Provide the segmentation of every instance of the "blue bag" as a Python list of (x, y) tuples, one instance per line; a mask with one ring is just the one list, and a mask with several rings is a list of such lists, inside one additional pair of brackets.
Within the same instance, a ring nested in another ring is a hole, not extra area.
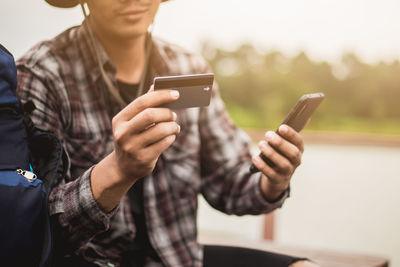
[(49, 193), (54, 179), (58, 176), (63, 176), (68, 165), (67, 158), (57, 137), (50, 132), (42, 131), (35, 127), (27, 114), (35, 108), (32, 102), (22, 106), (16, 96), (17, 76), (16, 68), (13, 56), (0, 44), (0, 266), (49, 266), (51, 251), (51, 231), (48, 204)]

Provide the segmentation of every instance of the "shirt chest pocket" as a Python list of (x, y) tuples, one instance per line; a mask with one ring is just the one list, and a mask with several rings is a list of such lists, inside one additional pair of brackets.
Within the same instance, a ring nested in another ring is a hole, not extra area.
[(97, 112), (91, 113), (86, 110), (77, 109), (72, 115), (73, 119), (70, 123), (66, 130), (64, 137), (66, 145), (71, 161), (71, 168), (78, 167), (85, 169), (97, 163), (101, 160), (113, 150), (113, 144), (111, 123), (107, 116), (101, 112)]
[(173, 144), (166, 150), (162, 154), (162, 158), (170, 164), (183, 164), (186, 162), (190, 164), (195, 164), (199, 159), (200, 144), (200, 140), (198, 119), (198, 109), (186, 109), (182, 110), (174, 110), (177, 114), (177, 123), (181, 126), (181, 130)]
[(197, 126), (188, 127), (182, 127), (181, 131), (172, 145), (166, 150), (165, 150), (161, 156), (165, 170), (164, 171), (168, 173), (168, 177), (172, 180), (170, 182), (176, 186), (176, 189), (180, 187), (193, 187), (193, 189), (197, 188), (196, 182), (199, 182), (198, 178), (200, 175), (200, 140), (197, 128)]
[(172, 145), (166, 150), (162, 154), (162, 155), (168, 163), (182, 163), (186, 161), (194, 163), (198, 161), (199, 157), (200, 145), (200, 138), (197, 129), (195, 125), (187, 127), (182, 127), (181, 132), (177, 135), (176, 139)]
[(70, 157), (71, 163), (71, 169), (79, 168), (86, 169), (102, 160), (106, 155), (112, 152), (113, 148), (113, 141), (111, 136), (100, 136), (88, 138), (76, 137), (72, 137), (70, 136), (65, 139), (66, 143), (66, 147)]

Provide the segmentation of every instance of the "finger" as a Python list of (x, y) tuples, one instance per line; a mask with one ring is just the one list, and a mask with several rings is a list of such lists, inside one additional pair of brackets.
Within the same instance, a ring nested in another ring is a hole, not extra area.
[(138, 135), (138, 139), (139, 139), (141, 143), (141, 147), (144, 147), (152, 145), (171, 135), (175, 135), (179, 134), (180, 130), (180, 126), (175, 122), (163, 122), (157, 124), (145, 131)]
[(179, 92), (175, 90), (159, 90), (155, 91), (152, 91), (140, 96), (134, 100), (127, 106), (116, 115), (116, 118), (118, 121), (123, 120), (128, 121), (144, 110), (148, 108), (156, 107), (161, 105), (165, 103), (171, 102), (177, 100), (179, 97)]
[(260, 156), (257, 155), (252, 157), (252, 162), (257, 168), (259, 170), (270, 179), (275, 183), (278, 183), (280, 180), (280, 176), (276, 170), (271, 167), (262, 160)]
[[(155, 157), (151, 155), (144, 152), (148, 147), (158, 143), (164, 139), (171, 140), (175, 140), (176, 136), (180, 131), (180, 126), (174, 122), (164, 122), (156, 125), (152, 127), (147, 131), (140, 133), (142, 134), (134, 135), (130, 136), (131, 140), (130, 138), (125, 136), (124, 142), (118, 141), (119, 147), (125, 152), (131, 154), (137, 154), (140, 150), (140, 160), (144, 161), (150, 161)], [(174, 136), (173, 138), (166, 138), (170, 136)]]
[(132, 138), (133, 135), (137, 135), (149, 129), (159, 123), (171, 121), (175, 121), (177, 116), (176, 113), (167, 108), (150, 108), (140, 113), (129, 121), (121, 121), (117, 124), (114, 124), (113, 130), (114, 140), (118, 145), (123, 145), (127, 142), (130, 142), (129, 146), (134, 147), (145, 147), (141, 144), (143, 143), (140, 137)]
[(293, 144), (303, 153), (304, 151), (304, 146), (303, 137), (297, 132), (292, 128), (287, 125), (284, 124), (280, 126), (278, 130), (279, 135), (281, 136), (288, 141)]
[(300, 165), (302, 153), (298, 147), (277, 134), (271, 131), (269, 131), (268, 133), (267, 131), (265, 138), (268, 144), (269, 144), (275, 148), (281, 154), (296, 166)]
[(294, 168), (292, 163), (285, 157), (281, 154), (272, 146), (265, 141), (260, 141), (258, 145), (259, 149), (260, 149), (262, 154), (270, 160), (274, 165), (273, 164), (273, 169), (274, 169), (281, 173), (286, 175), (292, 173), (293, 169)]
[(161, 139), (157, 142), (153, 143), (153, 144), (148, 146), (143, 150), (144, 154), (149, 155), (150, 155), (154, 158), (156, 158), (160, 156), (162, 152), (166, 150), (169, 146), (170, 147), (175, 140), (176, 139), (176, 135), (169, 135)]
[(149, 128), (149, 127), (158, 123), (171, 121), (175, 121), (177, 117), (176, 113), (167, 108), (148, 108), (141, 112), (136, 116), (134, 117), (127, 123), (129, 128), (130, 128), (132, 133), (139, 133)]

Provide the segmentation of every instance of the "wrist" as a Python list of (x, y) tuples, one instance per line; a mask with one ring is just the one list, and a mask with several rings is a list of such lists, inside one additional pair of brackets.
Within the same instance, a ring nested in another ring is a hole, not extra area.
[(268, 177), (262, 174), (260, 180), (260, 188), (265, 198), (268, 202), (274, 202), (278, 199), (279, 199), (282, 194), (288, 189), (289, 185), (287, 183), (287, 185), (280, 183), (272, 183)]
[(119, 202), (136, 180), (134, 179), (127, 179), (121, 171), (118, 165), (114, 151), (97, 164), (93, 169), (90, 178), (91, 185), (93, 196), (100, 206), (106, 211), (111, 211)]

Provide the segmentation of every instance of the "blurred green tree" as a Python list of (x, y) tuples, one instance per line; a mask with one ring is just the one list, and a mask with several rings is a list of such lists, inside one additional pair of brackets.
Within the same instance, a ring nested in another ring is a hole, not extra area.
[(372, 65), (364, 63), (353, 53), (344, 54), (340, 64), (334, 65), (327, 62), (316, 62), (311, 60), (304, 51), (290, 58), (278, 51), (261, 52), (249, 44), (245, 44), (232, 51), (220, 49), (209, 42), (203, 42), (202, 53), (212, 67), (216, 75), (216, 79), (221, 89), (222, 96), (232, 117), (241, 127), (265, 129), (275, 129), (302, 94), (316, 92), (325, 92), (326, 99), (316, 113), (307, 129), (314, 130), (363, 132), (378, 133), (400, 134), (400, 62), (396, 61), (389, 63), (382, 62)]

